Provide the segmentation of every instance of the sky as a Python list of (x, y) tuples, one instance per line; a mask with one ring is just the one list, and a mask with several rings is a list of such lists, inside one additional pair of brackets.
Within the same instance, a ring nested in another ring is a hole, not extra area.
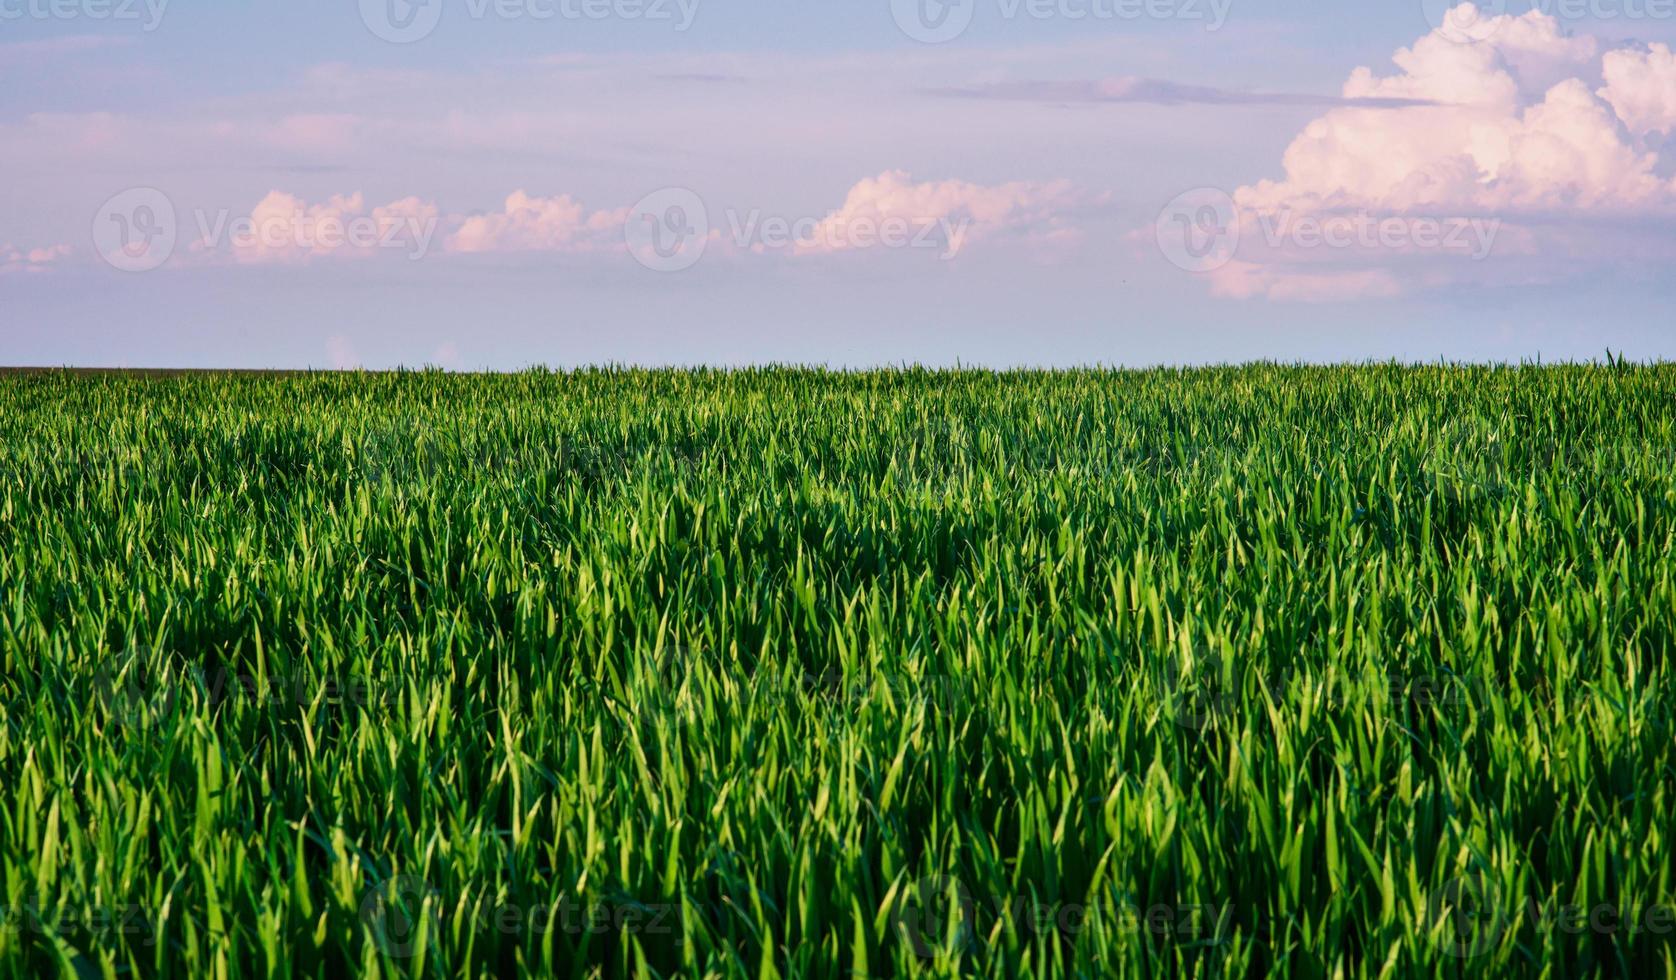
[(0, 0), (0, 366), (511, 369), (600, 363), (1065, 366), (1287, 361), (1544, 361), (1676, 357), (1676, 0), (1363, 0), (339, 0)]

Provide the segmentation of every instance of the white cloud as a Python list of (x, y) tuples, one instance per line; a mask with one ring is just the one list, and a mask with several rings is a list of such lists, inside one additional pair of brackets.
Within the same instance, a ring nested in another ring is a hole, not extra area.
[(538, 199), (519, 189), (508, 197), (502, 211), (465, 217), (448, 242), (448, 251), (458, 253), (522, 252), (582, 252), (620, 248), (624, 246), (623, 227), (630, 209), (591, 212), (569, 195)]
[(362, 194), (334, 195), (323, 203), (311, 204), (292, 194), (276, 190), (266, 195), (245, 217), (199, 213), (201, 239), (193, 247), (199, 253), (225, 253), (241, 264), (298, 263), (326, 257), (366, 257), (382, 251), (400, 251), (412, 258), (423, 257), (439, 222), (437, 206), (413, 196), (368, 210)]
[[(179, 220), (197, 233), (191, 251), (206, 261), (222, 258), (241, 264), (301, 264), (328, 258), (364, 257), (395, 249), (414, 259), (425, 257), (436, 234), (442, 232), (443, 252), (452, 256), (523, 253), (622, 255), (627, 251), (626, 230), (633, 208), (590, 209), (570, 194), (538, 198), (521, 189), (510, 194), (498, 212), (446, 215), (431, 201), (413, 196), (371, 208), (362, 193), (336, 194), (316, 203), (282, 190), (271, 190), (246, 213), (198, 209), (182, 213)], [(1077, 191), (1068, 181), (978, 184), (957, 180), (916, 182), (906, 171), (890, 171), (854, 184), (837, 210), (799, 219), (763, 219), (760, 211), (742, 214), (735, 210), (709, 215), (709, 240), (735, 243), (734, 253), (777, 252), (792, 256), (811, 256), (877, 248), (930, 248), (949, 258), (975, 243), (1011, 242), (1045, 253), (1080, 242), (1080, 220), (1089, 208), (1105, 201)]]
[(1599, 40), (1591, 36), (1568, 36), (1555, 18), (1535, 12), (1519, 17), (1509, 15), (1475, 20), (1474, 41), (1462, 37), (1446, 25), (1421, 38), (1411, 47), (1400, 49), (1391, 59), (1402, 72), (1381, 78), (1365, 67), (1356, 69), (1343, 87), (1344, 98), (1418, 99), (1448, 104), (1472, 104), (1508, 108), (1585, 69), (1598, 58)]
[(1598, 92), (1635, 135), (1644, 135), (1653, 132), (1668, 134), (1676, 128), (1676, 55), (1668, 45), (1656, 44), (1644, 51), (1625, 49), (1608, 52), (1604, 58), (1603, 75), (1606, 85)]
[(1375, 227), (1387, 219), (1483, 233), (1478, 223), (1495, 222), (1496, 253), (1522, 256), (1522, 277), (1540, 276), (1542, 257), (1564, 255), (1575, 271), (1576, 251), (1562, 247), (1569, 238), (1607, 247), (1593, 259), (1603, 267), (1621, 259), (1648, 260), (1645, 236), (1621, 236), (1617, 255), (1602, 228), (1676, 213), (1676, 183), (1666, 178), (1649, 132), (1669, 127), (1676, 112), (1676, 64), (1667, 48), (1602, 50), (1598, 38), (1567, 36), (1554, 18), (1536, 12), (1475, 21), (1484, 29), (1464, 40), (1442, 27), (1394, 56), (1399, 72), (1384, 77), (1359, 67), (1344, 86), (1345, 99), (1414, 99), (1446, 104), (1379, 109), (1348, 107), (1331, 110), (1307, 125), (1283, 154), (1284, 177), (1241, 187), (1233, 195), (1244, 234), (1236, 263), (1217, 271), (1212, 288), (1221, 295), (1279, 298), (1341, 298), (1391, 295), (1401, 289), (1484, 279), (1488, 274), (1477, 249), (1416, 248), (1410, 235), (1399, 248), (1363, 242), (1332, 248), (1272, 236), (1272, 228), (1304, 218), (1328, 223), (1352, 217)]
[(916, 182), (908, 172), (893, 170), (860, 182), (850, 189), (842, 206), (826, 215), (796, 246), (798, 254), (823, 254), (890, 244), (885, 235), (894, 228), (907, 227), (911, 236), (925, 230), (939, 234), (949, 256), (974, 243), (1006, 238), (1037, 245), (1059, 245), (1081, 237), (1075, 220), (1079, 211), (1089, 203), (1068, 181), (1018, 182), (987, 186), (956, 180)]

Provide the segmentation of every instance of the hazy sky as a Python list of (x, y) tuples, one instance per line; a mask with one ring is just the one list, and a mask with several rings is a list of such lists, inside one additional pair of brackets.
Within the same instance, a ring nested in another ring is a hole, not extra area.
[(1407, 0), (591, 0), (0, 0), (0, 364), (151, 366), (516, 368), (534, 363), (1142, 364), (1260, 359), (1506, 359), (1676, 356), (1676, 55), (1676, 0), (1519, 0), (1474, 8)]

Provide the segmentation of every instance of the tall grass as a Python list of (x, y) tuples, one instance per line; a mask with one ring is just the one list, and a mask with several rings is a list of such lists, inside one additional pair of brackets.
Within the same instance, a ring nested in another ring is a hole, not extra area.
[(0, 969), (8, 975), (242, 975), (1199, 976), (1675, 976), (1676, 690), (1676, 369), (1620, 365), (1541, 368), (1253, 368), (1125, 373), (587, 371), (509, 376), (17, 376), (0, 379)]

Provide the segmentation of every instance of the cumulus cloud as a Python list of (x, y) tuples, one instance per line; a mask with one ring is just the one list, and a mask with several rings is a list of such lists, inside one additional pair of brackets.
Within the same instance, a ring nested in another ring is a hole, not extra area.
[(909, 246), (917, 236), (938, 236), (948, 258), (974, 243), (1004, 239), (1040, 246), (1068, 244), (1081, 238), (1075, 218), (1090, 202), (1067, 181), (1017, 182), (987, 186), (956, 180), (915, 182), (909, 173), (894, 169), (855, 184), (840, 207), (815, 223), (811, 233), (798, 236), (795, 251), (806, 256), (891, 245), (894, 238)]
[(200, 237), (193, 250), (202, 253), (229, 255), (240, 264), (299, 263), (329, 257), (363, 257), (385, 252), (402, 252), (412, 259), (425, 255), (440, 218), (435, 205), (412, 196), (368, 210), (363, 194), (333, 195), (323, 203), (313, 204), (278, 189), (266, 195), (246, 216), (198, 214)]
[(1676, 127), (1676, 56), (1666, 44), (1655, 44), (1645, 51), (1629, 49), (1607, 52), (1603, 65), (1604, 86), (1598, 93), (1615, 111), (1632, 133), (1643, 136), (1655, 132), (1669, 135)]
[[(1007, 239), (1038, 246), (1059, 245), (1078, 239), (1077, 212), (1090, 202), (1067, 182), (1019, 182), (988, 186), (956, 180), (918, 182), (904, 171), (889, 171), (854, 184), (839, 207), (826, 213), (795, 218), (735, 209), (709, 214), (708, 244), (731, 254), (782, 254), (805, 257), (879, 248), (933, 247), (949, 258), (976, 242)], [(618, 253), (627, 249), (626, 232), (633, 208), (592, 210), (570, 195), (540, 198), (519, 190), (508, 197), (501, 211), (455, 217), (446, 250), (455, 254), (535, 252), (546, 253)]]
[(8, 244), (0, 245), (0, 274), (20, 273), (25, 274), (41, 272), (68, 257), (72, 252), (70, 245), (62, 244), (45, 247), (26, 248)]
[(1373, 113), (1356, 109), (1335, 110), (1310, 123), (1285, 153), (1285, 180), (1261, 182), (1236, 194), (1243, 207), (1266, 208), (1286, 203), (1325, 206), (1337, 203), (1402, 210), (1426, 207), (1466, 209), (1634, 207), (1671, 199), (1672, 187), (1656, 175), (1656, 157), (1633, 143), (1612, 106), (1579, 77), (1562, 78), (1533, 97), (1522, 64), (1546, 75), (1553, 64), (1585, 69), (1596, 55), (1596, 41), (1564, 37), (1553, 17), (1534, 12), (1513, 19), (1486, 40), (1465, 43), (1448, 39), (1441, 29), (1396, 56), (1401, 73), (1383, 78), (1360, 68), (1345, 85), (1346, 97), (1408, 97), (1455, 103)]
[(528, 252), (584, 252), (619, 248), (624, 244), (623, 227), (630, 210), (590, 211), (568, 195), (538, 199), (519, 189), (507, 198), (502, 211), (466, 217), (448, 240), (448, 251), (456, 253)]
[[(191, 251), (203, 261), (223, 260), (245, 265), (292, 264), (395, 253), (415, 260), (428, 256), (434, 240), (450, 256), (544, 253), (627, 255), (634, 207), (591, 209), (569, 194), (539, 198), (519, 189), (508, 196), (499, 210), (483, 213), (445, 213), (427, 199), (409, 197), (371, 208), (362, 193), (336, 194), (316, 203), (282, 190), (273, 190), (246, 212), (195, 210), (180, 221), (198, 224)], [(793, 219), (733, 209), (708, 214), (705, 243), (735, 255), (775, 253), (800, 258), (876, 248), (925, 248), (950, 258), (978, 242), (1012, 242), (1045, 252), (1080, 241), (1080, 217), (1106, 200), (1084, 194), (1065, 181), (1023, 181), (988, 186), (959, 180), (917, 181), (904, 171), (889, 171), (855, 184), (837, 209)]]
[(425, 257), (440, 231), (445, 252), (453, 254), (528, 252), (583, 252), (623, 247), (622, 227), (629, 210), (588, 211), (568, 195), (539, 199), (519, 190), (508, 197), (502, 210), (485, 214), (443, 214), (435, 203), (413, 196), (369, 209), (361, 192), (335, 195), (315, 204), (289, 192), (271, 191), (244, 216), (198, 214), (200, 237), (193, 250), (211, 255), (225, 255), (242, 264), (302, 263), (318, 259), (364, 257), (392, 251), (414, 259)]
[[(1241, 187), (1231, 197), (1243, 233), (1236, 259), (1212, 271), (1213, 289), (1221, 295), (1296, 299), (1391, 295), (1404, 289), (1491, 278), (1489, 236), (1496, 256), (1521, 255), (1521, 282), (1539, 275), (1543, 257), (1564, 256), (1574, 272), (1578, 241), (1587, 241), (1599, 265), (1648, 256), (1646, 235), (1618, 236), (1620, 254), (1613, 254), (1611, 228), (1676, 213), (1676, 182), (1665, 176), (1654, 133), (1669, 129), (1676, 114), (1676, 63), (1667, 47), (1603, 49), (1595, 37), (1568, 35), (1553, 17), (1537, 12), (1491, 18), (1464, 9), (1453, 21), (1477, 25), (1466, 37), (1444, 26), (1394, 55), (1397, 72), (1383, 76), (1359, 67), (1343, 86), (1344, 99), (1409, 99), (1421, 104), (1375, 110), (1353, 106), (1333, 109), (1307, 125), (1283, 154), (1284, 177)], [(1323, 244), (1320, 229), (1343, 228), (1339, 244)], [(1287, 228), (1311, 228), (1305, 239)]]
[[(1598, 59), (1600, 42), (1592, 36), (1566, 35), (1555, 18), (1534, 11), (1523, 16), (1467, 17), (1451, 12), (1444, 25), (1392, 56), (1400, 73), (1378, 77), (1370, 67), (1357, 68), (1342, 89), (1345, 98), (1415, 99), (1447, 104), (1474, 104), (1510, 108), (1522, 99), (1537, 96), (1564, 79), (1574, 77)], [(1470, 20), (1478, 29), (1463, 36), (1453, 25)], [(1476, 10), (1472, 3), (1462, 3), (1458, 11)]]

